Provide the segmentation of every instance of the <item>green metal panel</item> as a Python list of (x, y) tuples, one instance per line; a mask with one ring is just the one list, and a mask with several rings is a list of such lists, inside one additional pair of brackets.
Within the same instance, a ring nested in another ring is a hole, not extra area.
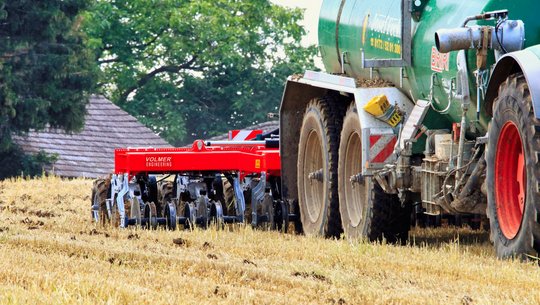
[(325, 0), (323, 3), (320, 11), (318, 32), (319, 34), (319, 49), (324, 62), (324, 64), (328, 72), (336, 73), (342, 69), (340, 64), (339, 57), (337, 53), (336, 34), (337, 33), (336, 24), (342, 0)]
[[(517, 0), (513, 1), (497, 0), (416, 0), (413, 15), (413, 25), (412, 66), (406, 68), (403, 89), (413, 100), (426, 99), (430, 96), (432, 77), (435, 81), (433, 88), (433, 108), (443, 111), (449, 106), (447, 111), (442, 114), (432, 110), (424, 122), (429, 128), (435, 128), (443, 122), (460, 122), (461, 108), (459, 100), (449, 98), (449, 91), (457, 72), (457, 52), (453, 52), (448, 55), (440, 55), (434, 47), (434, 33), (439, 29), (460, 27), (466, 16), (476, 15), (485, 11), (509, 9), (509, 19), (519, 19), (524, 21), (526, 30), (526, 46), (540, 44), (540, 20), (538, 13), (536, 0)], [(401, 0), (324, 0), (319, 21), (319, 45), (326, 70), (330, 73), (342, 73), (341, 59), (343, 56), (345, 73), (352, 77), (369, 77), (369, 70), (361, 69), (362, 51), (367, 59), (380, 59), (399, 58), (401, 50)], [(472, 73), (476, 68), (476, 51), (467, 51), (467, 58), (470, 82), (471, 108), (467, 114), (471, 122), (476, 120), (476, 87)], [(401, 72), (399, 68), (377, 69), (376, 75), (398, 84)], [(490, 117), (482, 111), (480, 122), (476, 123), (476, 135), (485, 134)], [(482, 24), (494, 24), (491, 20)]]

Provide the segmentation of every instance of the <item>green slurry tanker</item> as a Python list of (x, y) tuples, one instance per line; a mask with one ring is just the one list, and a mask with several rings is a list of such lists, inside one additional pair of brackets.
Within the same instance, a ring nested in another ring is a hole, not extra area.
[(414, 210), (435, 217), (450, 215), (486, 215), (489, 219), (491, 235), (499, 257), (538, 255), (540, 248), (540, 58), (540, 22), (535, 1), (469, 0), (325, 0), (322, 5), (319, 23), (319, 48), (326, 72), (307, 71), (302, 75), (291, 76), (286, 85), (280, 110), (281, 196), (299, 213), (303, 232), (309, 235), (338, 236), (343, 233), (350, 238), (384, 239), (395, 242), (406, 240)]

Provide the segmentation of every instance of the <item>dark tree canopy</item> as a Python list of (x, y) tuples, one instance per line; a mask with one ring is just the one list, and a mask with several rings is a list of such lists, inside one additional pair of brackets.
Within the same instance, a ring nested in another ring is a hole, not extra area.
[[(80, 12), (89, 6), (90, 0), (12, 0), (8, 1), (0, 1), (0, 161), (13, 160), (13, 154), (19, 154), (20, 150), (13, 145), (11, 138), (12, 134), (22, 134), (32, 129), (39, 130), (48, 126), (73, 131), (80, 129), (84, 122), (85, 108), (90, 90), (94, 87), (97, 71), (93, 53), (86, 47), (80, 26), (82, 21)], [(29, 163), (21, 160), (20, 164)], [(15, 165), (14, 171), (18, 171)]]
[(266, 120), (266, 113), (277, 111), (287, 76), (313, 65), (314, 47), (304, 48), (299, 44), (304, 31), (297, 23), (302, 17), (302, 11), (288, 9), (272, 4), (267, 0), (169, 0), (153, 1), (147, 0), (119, 1), (97, 1), (85, 20), (86, 31), (91, 38), (92, 45), (98, 52), (102, 73), (100, 88), (103, 93), (173, 144), (185, 144), (196, 138), (204, 137)]

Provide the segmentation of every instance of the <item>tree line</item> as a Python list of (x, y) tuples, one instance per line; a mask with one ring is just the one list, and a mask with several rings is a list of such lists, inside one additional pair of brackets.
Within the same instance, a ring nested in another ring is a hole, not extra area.
[(302, 18), (302, 11), (290, 9), (275, 5), (266, 0), (44, 0), (40, 1), (22, 0), (0, 1), (0, 159), (2, 164), (0, 178), (20, 174), (21, 170), (27, 174), (40, 173), (42, 164), (54, 161), (54, 157), (45, 154), (25, 155), (13, 141), (12, 136), (50, 127), (72, 132), (80, 131), (84, 125), (85, 107), (91, 93), (102, 94), (131, 114), (170, 143), (177, 146), (186, 144), (197, 138), (204, 138), (264, 121), (268, 113), (277, 111), (287, 76), (313, 66), (314, 46), (305, 48), (299, 43), (305, 31), (298, 23)]

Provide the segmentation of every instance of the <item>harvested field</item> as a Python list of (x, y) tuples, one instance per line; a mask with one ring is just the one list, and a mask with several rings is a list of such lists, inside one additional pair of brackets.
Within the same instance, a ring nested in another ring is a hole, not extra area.
[(126, 304), (130, 303), (183, 304), (455, 304), (540, 304), (540, 271), (537, 264), (496, 260), (486, 233), (462, 229), (414, 230), (408, 246), (361, 243), (352, 244), (344, 240), (330, 240), (270, 232), (255, 231), (247, 227), (235, 226), (223, 231), (150, 231), (130, 229), (99, 228), (90, 221), (90, 180), (67, 180), (52, 177), (32, 180), (12, 180), (0, 182), (0, 304)]

